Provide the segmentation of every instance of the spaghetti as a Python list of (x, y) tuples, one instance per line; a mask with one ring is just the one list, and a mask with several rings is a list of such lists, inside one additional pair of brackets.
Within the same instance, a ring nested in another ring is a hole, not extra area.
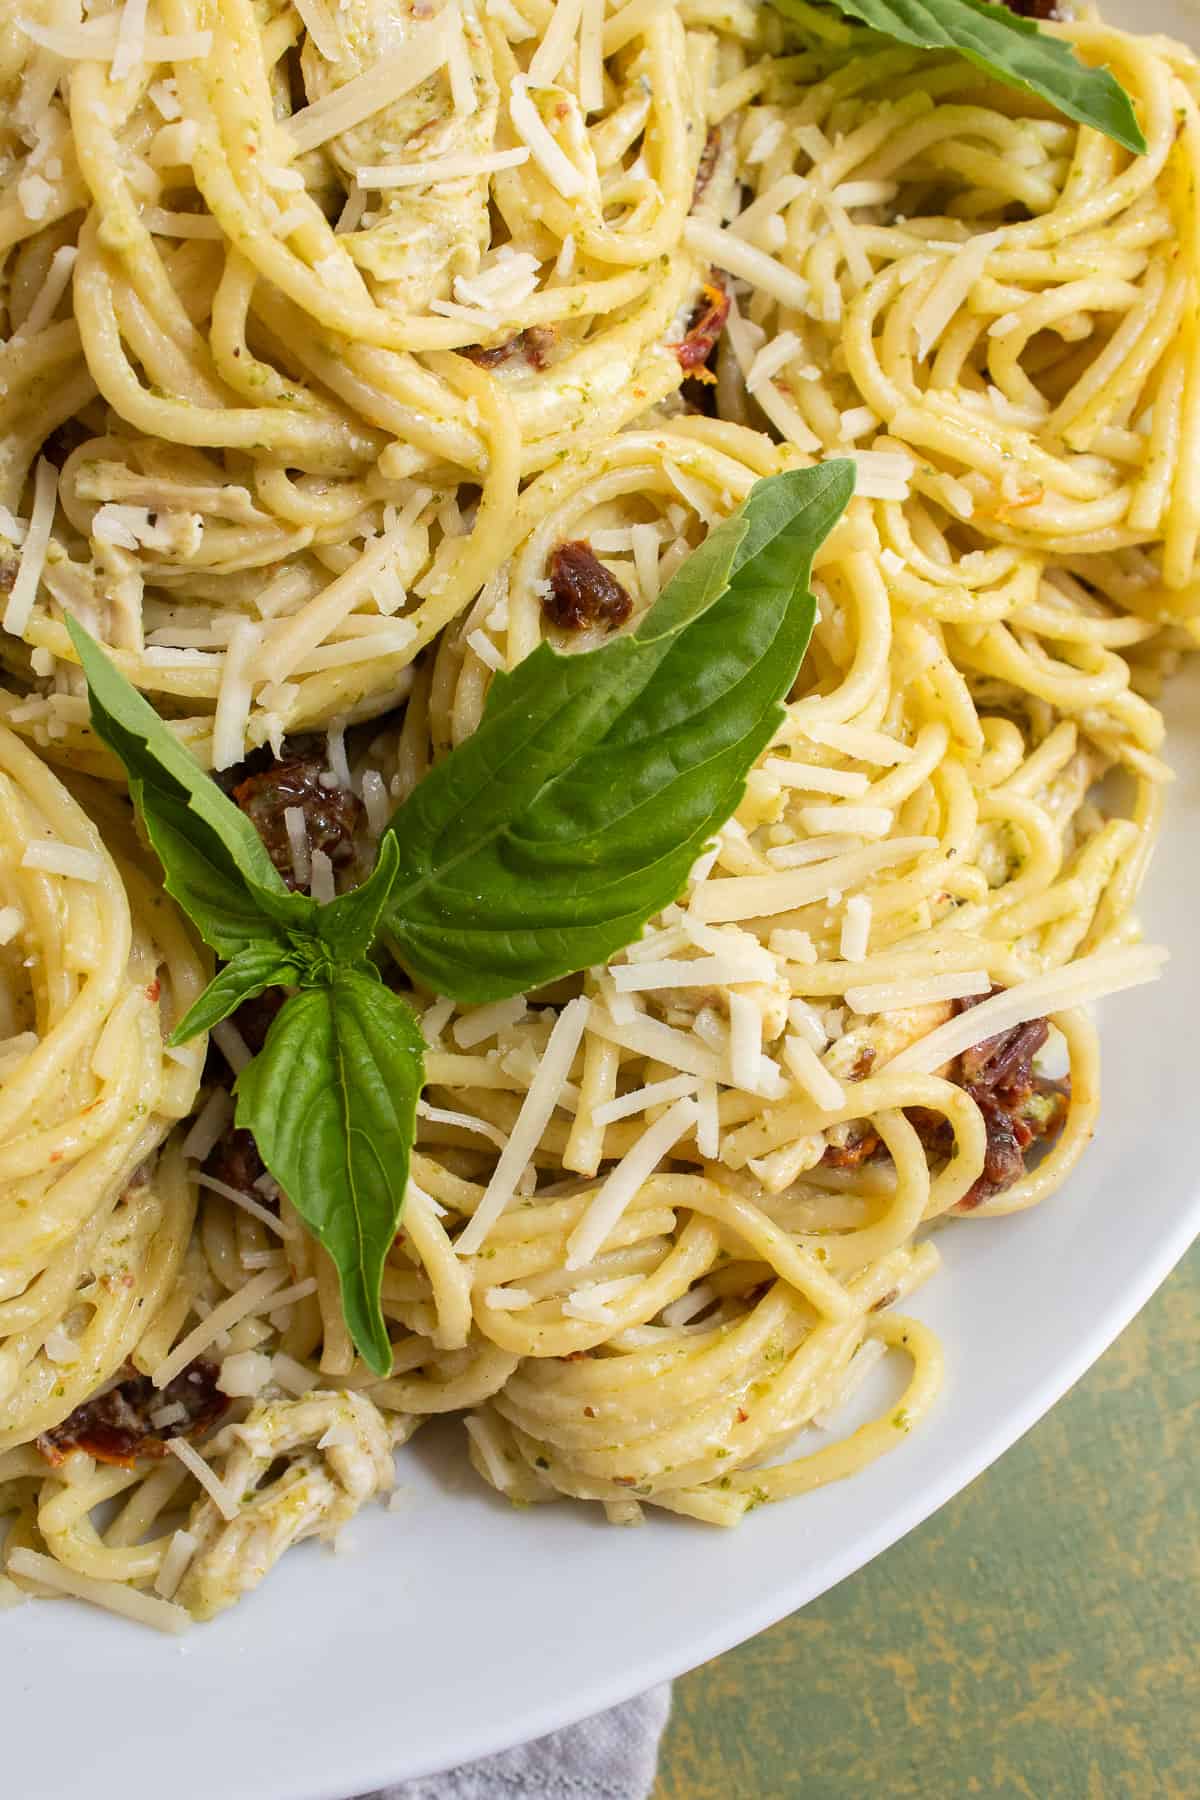
[[(1132, 919), (1168, 782), (1158, 686), (1196, 636), (1200, 327), (1196, 226), (1200, 68), (1184, 48), (1085, 22), (1052, 28), (1116, 70), (1136, 101), (1149, 149), (1140, 158), (953, 59), (892, 46), (815, 8), (806, 26), (753, 7), (521, 0), (441, 6), (169, 0), (72, 15), (46, 0), (0, 38), (9, 119), (0, 221), (9, 340), (0, 354), (0, 577), (5, 593), (0, 749), (0, 1501), (17, 1515), (4, 1552), (9, 1592), (70, 1592), (170, 1631), (237, 1600), (301, 1537), (328, 1536), (392, 1479), (390, 1450), (434, 1413), (462, 1413), (478, 1474), (515, 1503), (575, 1497), (630, 1525), (651, 1505), (717, 1524), (859, 1469), (903, 1440), (937, 1395), (941, 1352), (927, 1328), (892, 1309), (937, 1267), (933, 1220), (989, 1217), (1046, 1200), (1080, 1158), (1099, 1108), (1098, 1050), (1086, 1003), (1157, 972)], [(429, 1055), (405, 1220), (383, 1278), (395, 1367), (380, 1381), (353, 1358), (332, 1266), (232, 1126), (228, 1085), (261, 1020), (218, 1027), (208, 1058), (162, 1048), (205, 970), (134, 842), (111, 762), (92, 735), (64, 615), (78, 616), (259, 823), (281, 870), (317, 894), (354, 882), (395, 803), (478, 724), (491, 681), (543, 640), (583, 649), (639, 618), (683, 559), (765, 474), (833, 454), (856, 458), (859, 495), (815, 559), (819, 622), (784, 724), (684, 895), (608, 965), (534, 995), (469, 1010), (417, 989)], [(905, 1394), (814, 1448), (875, 1362), (899, 1351)]]

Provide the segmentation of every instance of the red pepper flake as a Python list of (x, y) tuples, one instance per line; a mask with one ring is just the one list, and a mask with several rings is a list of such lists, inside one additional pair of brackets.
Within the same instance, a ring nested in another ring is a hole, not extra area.
[(157, 977), (146, 986), (145, 994), (148, 1001), (152, 1003), (157, 1003), (161, 994), (161, 983)]
[(736, 1415), (738, 1422), (747, 1422), (749, 1417), (748, 1413), (745, 1409), (738, 1407)]

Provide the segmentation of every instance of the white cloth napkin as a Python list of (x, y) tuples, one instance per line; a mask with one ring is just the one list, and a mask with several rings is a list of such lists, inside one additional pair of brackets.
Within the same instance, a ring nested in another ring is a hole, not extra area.
[(655, 1777), (660, 1739), (670, 1710), (670, 1687), (667, 1683), (627, 1703), (517, 1748), (439, 1774), (400, 1783), (359, 1800), (647, 1800)]

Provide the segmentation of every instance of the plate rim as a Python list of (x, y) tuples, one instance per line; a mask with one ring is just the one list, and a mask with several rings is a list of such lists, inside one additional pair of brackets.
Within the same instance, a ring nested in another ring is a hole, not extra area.
[[(822, 1562), (816, 1581), (799, 1575), (768, 1600), (751, 1603), (732, 1614), (728, 1609), (703, 1637), (691, 1639), (683, 1657), (667, 1648), (636, 1663), (636, 1679), (618, 1671), (591, 1683), (586, 1704), (553, 1699), (522, 1712), (519, 1732), (464, 1729), (464, 1743), (457, 1763), (467, 1764), (536, 1739), (610, 1709), (663, 1682), (675, 1680), (784, 1620), (867, 1566), (959, 1494), (1018, 1443), (1099, 1360), (1151, 1300), (1200, 1237), (1200, 1184), (1198, 1180), (1172, 1231), (1166, 1235), (1156, 1256), (1145, 1259), (1121, 1304), (1111, 1306), (1078, 1341), (1075, 1354), (1052, 1367), (1042, 1381), (1030, 1389), (1025, 1404), (1002, 1414), (970, 1448), (946, 1459), (913, 1489), (909, 1501), (892, 1509), (863, 1549), (863, 1540)], [(331, 1787), (325, 1780), (310, 1787), (289, 1789), (279, 1800), (370, 1800), (373, 1789), (442, 1772), (447, 1765), (418, 1758), (397, 1775), (395, 1761), (368, 1755)]]

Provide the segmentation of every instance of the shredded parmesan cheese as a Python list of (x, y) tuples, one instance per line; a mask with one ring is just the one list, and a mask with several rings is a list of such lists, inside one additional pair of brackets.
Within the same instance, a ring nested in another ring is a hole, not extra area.
[(286, 123), (287, 132), (297, 152), (310, 150), (347, 131), (412, 91), (446, 63), (447, 53), (445, 24), (440, 18), (427, 26), (414, 28), (411, 39), (404, 48), (379, 60), (374, 67), (294, 114)]
[[(528, 77), (514, 76), (509, 87), (509, 111), (514, 131), (529, 150), (534, 160), (550, 182), (564, 198), (576, 198), (584, 189), (584, 176), (566, 155), (545, 124), (529, 92)], [(566, 0), (559, 0), (560, 7)]]
[(337, 29), (323, 0), (292, 0), (309, 38), (321, 56), (327, 61), (335, 62), (340, 60), (342, 49)]
[(783, 1048), (783, 1060), (799, 1087), (825, 1110), (834, 1110), (845, 1104), (845, 1094), (841, 1085), (821, 1061), (813, 1045), (800, 1036), (789, 1034), (785, 1037)]
[(733, 233), (693, 217), (684, 226), (684, 240), (694, 253), (734, 276), (747, 281), (787, 306), (802, 310), (807, 306), (809, 292), (808, 283), (781, 263)]
[(218, 1087), (214, 1089), (193, 1122), (180, 1147), (185, 1158), (204, 1162), (233, 1119), (233, 1100), (226, 1089)]
[(23, 337), (32, 336), (50, 324), (70, 281), (78, 253), (76, 246), (64, 245), (55, 251), (41, 287), (21, 325), (19, 335)]
[(782, 784), (809, 791), (854, 798), (865, 794), (869, 785), (868, 778), (860, 773), (828, 768), (767, 756), (762, 766), (762, 774)]
[(172, 1600), (199, 1546), (197, 1538), (186, 1530), (179, 1529), (172, 1536), (154, 1584), (156, 1593), (165, 1601)]
[(732, 921), (768, 916), (812, 904), (846, 888), (869, 874), (904, 861), (925, 850), (937, 848), (938, 840), (930, 837), (898, 838), (835, 858), (814, 869), (766, 876), (746, 876), (709, 880), (694, 892), (690, 905), (697, 917), (708, 922)]
[(124, 0), (120, 15), (111, 66), (111, 78), (114, 82), (123, 81), (141, 64), (145, 56), (147, 0)]
[(500, 1493), (505, 1493), (511, 1488), (511, 1478), (491, 1422), (479, 1414), (469, 1414), (462, 1420), (466, 1430), (474, 1445), (487, 1472), (488, 1478)]
[(914, 314), (912, 320), (918, 359), (923, 360), (940, 337), (946, 326), (965, 304), (971, 289), (982, 275), (989, 255), (1003, 240), (1003, 232), (994, 231), (976, 235), (963, 245), (955, 245), (926, 295)]
[(582, 11), (581, 0), (554, 0), (552, 16), (530, 61), (527, 79), (536, 86), (544, 86), (553, 83), (566, 61), (578, 32)]
[(1157, 979), (1167, 959), (1167, 952), (1161, 948), (1129, 947), (1093, 953), (1063, 967), (1021, 982), (940, 1026), (888, 1060), (886, 1067), (896, 1074), (911, 1070), (930, 1072), (982, 1040), (1038, 1017), (1096, 1000)]
[(474, 1254), (481, 1247), (490, 1228), (513, 1198), (516, 1181), (527, 1165), (558, 1102), (591, 1012), (591, 1001), (582, 997), (568, 1002), (557, 1019), (545, 1051), (480, 1205), (454, 1246), (459, 1255)]
[(303, 808), (298, 806), (284, 807), (283, 816), (294, 879), (300, 888), (307, 889), (311, 878), (311, 865), (305, 814)]
[(238, 1516), (240, 1497), (227, 1488), (213, 1469), (184, 1437), (175, 1437), (167, 1440), (166, 1449), (184, 1465), (208, 1494), (222, 1516), (229, 1522)]
[(528, 1290), (517, 1287), (492, 1287), (484, 1291), (484, 1303), (495, 1311), (513, 1311), (524, 1310), (534, 1303), (534, 1295)]
[(751, 1092), (757, 1090), (762, 1052), (762, 1017), (758, 1007), (750, 997), (740, 993), (731, 992), (728, 997), (730, 1022), (729, 1047), (730, 1079), (735, 1087)]
[(720, 1059), (691, 1033), (685, 1033), (651, 1018), (634, 1015), (628, 1019), (617, 1020), (612, 1014), (596, 1011), (589, 1024), (591, 1033), (634, 1052), (664, 1063), (668, 1066), (703, 1079), (723, 1079), (724, 1075)]
[(309, 890), (311, 898), (326, 905), (336, 897), (335, 881), (332, 862), (328, 854), (317, 847), (310, 850), (310, 875)]
[(699, 1116), (699, 1107), (694, 1099), (682, 1098), (674, 1103), (667, 1113), (647, 1129), (640, 1140), (615, 1167), (603, 1183), (568, 1240), (565, 1265), (568, 1270), (577, 1269), (592, 1262), (623, 1213), (645, 1181), (676, 1142), (694, 1127)]
[(222, 239), (224, 235), (220, 222), (209, 214), (173, 211), (154, 206), (144, 208), (142, 219), (147, 229), (156, 235), (182, 239), (204, 239), (216, 241)]
[(911, 480), (915, 465), (910, 457), (899, 452), (873, 451), (838, 452), (849, 457), (856, 464), (856, 483), (855, 492), (858, 497), (888, 500), (902, 500), (908, 497)]
[(366, 189), (387, 189), (415, 186), (430, 186), (454, 180), (471, 178), (519, 166), (529, 160), (530, 150), (523, 146), (514, 149), (471, 156), (449, 156), (408, 163), (361, 166), (356, 170), (355, 177), (360, 187)]
[(784, 331), (759, 350), (745, 375), (746, 386), (751, 393), (755, 393), (762, 387), (802, 350), (800, 340), (794, 332)]
[[(161, 1390), (224, 1332), (250, 1314), (258, 1310), (266, 1299), (276, 1297), (287, 1272), (274, 1268), (258, 1274), (219, 1304), (183, 1339), (171, 1351), (150, 1374), (153, 1385)], [(278, 1296), (276, 1304), (282, 1304), (282, 1296)]]
[(271, 1378), (275, 1385), (298, 1398), (310, 1392), (318, 1385), (319, 1378), (303, 1364), (285, 1353), (277, 1352), (273, 1358)]
[[(282, 1239), (294, 1236), (294, 1229), (285, 1223), (281, 1218), (240, 1190), (202, 1171), (194, 1177), (197, 1186), (218, 1193), (266, 1226)], [(269, 1264), (263, 1264), (264, 1267), (276, 1266), (276, 1258)]]
[(671, 1328), (682, 1327), (708, 1308), (717, 1299), (714, 1290), (706, 1284), (701, 1283), (663, 1309), (660, 1317), (663, 1324)]
[[(17, 21), (19, 29), (36, 44), (67, 60), (93, 60), (113, 62), (117, 55), (123, 16), (114, 11), (103, 17), (72, 25), (48, 26), (21, 19)], [(211, 51), (213, 39), (212, 31), (203, 30), (176, 34), (144, 31), (140, 40), (140, 60), (147, 62), (182, 62), (206, 58)]]
[(81, 1353), (78, 1341), (70, 1336), (62, 1327), (57, 1325), (46, 1333), (42, 1348), (48, 1360), (59, 1365), (71, 1365), (78, 1361)]
[(871, 900), (865, 895), (855, 895), (846, 901), (839, 943), (839, 952), (842, 958), (851, 961), (859, 961), (866, 956), (868, 949), (872, 916)]
[(26, 846), (21, 858), (21, 866), (90, 883), (99, 883), (104, 877), (104, 862), (99, 854), (87, 849), (53, 840), (42, 840)]
[(860, 805), (829, 806), (821, 805), (800, 808), (800, 821), (806, 831), (814, 833), (843, 833), (869, 837), (882, 838), (892, 828), (894, 816), (890, 809), (873, 805)]
[(221, 1051), (234, 1074), (239, 1074), (251, 1059), (252, 1054), (232, 1019), (226, 1018), (211, 1027), (210, 1036)]
[(583, 0), (580, 28), (579, 61), (579, 97), (581, 106), (585, 114), (598, 111), (602, 108), (604, 100), (603, 43), (605, 0)]
[(502, 1151), (507, 1144), (508, 1138), (500, 1128), (471, 1114), (455, 1110), (436, 1107), (423, 1100), (418, 1100), (416, 1107), (417, 1115), (432, 1122), (447, 1124), (482, 1136)]
[(754, 961), (735, 955), (678, 960), (667, 959), (614, 966), (610, 971), (617, 993), (726, 985), (763, 978), (762, 959)]
[(32, 512), (21, 553), (20, 563), (9, 595), (2, 622), (5, 631), (16, 637), (23, 636), (30, 620), (45, 562), (57, 502), (58, 476), (55, 466), (45, 458), (39, 458), (36, 471)]
[(213, 767), (219, 771), (241, 761), (245, 755), (245, 734), (253, 692), (251, 669), (262, 638), (262, 627), (248, 620), (240, 619), (231, 627), (213, 721), (212, 740)]
[(915, 753), (911, 746), (902, 743), (881, 732), (853, 724), (814, 721), (803, 725), (804, 734), (812, 741), (826, 746), (858, 760), (885, 766), (911, 761)]
[(985, 995), (990, 991), (991, 979), (987, 971), (982, 969), (969, 970), (876, 984), (850, 985), (845, 990), (845, 1001), (854, 1013), (868, 1015), (901, 1010), (938, 1001)]
[(226, 1356), (221, 1365), (216, 1385), (221, 1392), (232, 1398), (256, 1397), (272, 1376), (272, 1358), (257, 1351), (245, 1351)]
[(467, 1049), (498, 1035), (521, 1019), (527, 1011), (527, 1003), (523, 995), (513, 997), (481, 1006), (460, 1016), (452, 1026), (452, 1035), (460, 1047)]
[(476, 102), (470, 58), (464, 31), (462, 14), (458, 5), (453, 3), (443, 9), (441, 16), (446, 27), (447, 64), (450, 82), (452, 103), (457, 117), (467, 117), (474, 111)]
[(181, 1607), (145, 1594), (121, 1582), (90, 1577), (69, 1569), (47, 1555), (20, 1547), (7, 1552), (6, 1565), (11, 1573), (50, 1589), (82, 1599), (107, 1611), (170, 1634), (180, 1634), (192, 1626), (191, 1616)]

